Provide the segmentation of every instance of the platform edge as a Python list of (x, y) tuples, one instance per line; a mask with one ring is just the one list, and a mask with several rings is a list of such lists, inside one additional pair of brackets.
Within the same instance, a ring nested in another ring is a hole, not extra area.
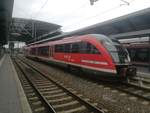
[(9, 55), (10, 62), (13, 70), (15, 74), (14, 75), (14, 76), (16, 83), (19, 95), (20, 99), (19, 98), (21, 105), (22, 113), (32, 113), (32, 111), (26, 97), (23, 89), (19, 79), (17, 75), (18, 75), (14, 66), (11, 58), (10, 57)]

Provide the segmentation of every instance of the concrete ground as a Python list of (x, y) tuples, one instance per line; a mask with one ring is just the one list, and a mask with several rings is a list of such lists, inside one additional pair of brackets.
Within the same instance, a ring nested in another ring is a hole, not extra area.
[(16, 72), (14, 67), (13, 66), (12, 62), (9, 56), (10, 55), (4, 55), (3, 58), (0, 59), (0, 113), (31, 113), (31, 110), (29, 106), (26, 98), (24, 94), (24, 92), (22, 88)]

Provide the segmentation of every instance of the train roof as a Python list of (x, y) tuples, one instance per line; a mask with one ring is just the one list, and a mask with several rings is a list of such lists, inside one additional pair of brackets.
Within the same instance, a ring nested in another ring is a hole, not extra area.
[(108, 36), (101, 34), (87, 34), (93, 36), (98, 40), (109, 40), (110, 41), (111, 40)]
[(45, 42), (45, 41), (42, 43), (37, 44), (39, 43), (35, 44), (37, 43), (31, 45), (27, 45), (27, 46), (32, 48), (33, 47), (48, 46), (46, 45), (52, 44), (50, 45), (56, 44), (67, 43), (78, 42), (82, 40), (89, 40), (89, 37), (93, 38), (94, 40), (94, 38), (100, 41), (103, 40), (111, 41), (112, 43), (112, 40), (106, 36), (101, 34), (85, 34), (87, 35), (73, 36), (69, 37), (65, 37), (65, 38), (53, 41), (49, 41)]

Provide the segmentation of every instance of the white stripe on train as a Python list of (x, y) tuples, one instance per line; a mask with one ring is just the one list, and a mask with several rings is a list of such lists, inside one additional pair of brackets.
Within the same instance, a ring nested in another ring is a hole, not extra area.
[[(90, 66), (86, 66), (81, 64), (77, 64), (68, 62), (58, 60), (51, 58), (45, 58), (37, 56), (36, 57), (37, 57), (44, 60), (48, 60), (62, 63), (67, 64), (68, 64), (81, 67), (84, 68), (95, 70), (99, 71), (112, 73), (115, 74), (117, 73), (115, 69), (107, 69), (94, 67)], [(30, 55), (31, 57), (35, 57), (34, 55)]]

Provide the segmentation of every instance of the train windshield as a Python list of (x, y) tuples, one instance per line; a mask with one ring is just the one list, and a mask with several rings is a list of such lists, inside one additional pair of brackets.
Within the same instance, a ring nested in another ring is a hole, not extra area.
[(130, 62), (130, 60), (128, 52), (120, 43), (119, 41), (115, 39), (111, 39), (104, 35), (96, 34), (90, 34), (90, 35), (95, 37), (96, 39), (100, 41), (109, 52), (113, 59), (115, 63), (120, 64), (126, 63)]
[(120, 43), (120, 42), (114, 39), (110, 40), (106, 40), (108, 39), (104, 40), (101, 41), (104, 46), (110, 53), (115, 63), (126, 63), (130, 61), (128, 52), (127, 51)]

